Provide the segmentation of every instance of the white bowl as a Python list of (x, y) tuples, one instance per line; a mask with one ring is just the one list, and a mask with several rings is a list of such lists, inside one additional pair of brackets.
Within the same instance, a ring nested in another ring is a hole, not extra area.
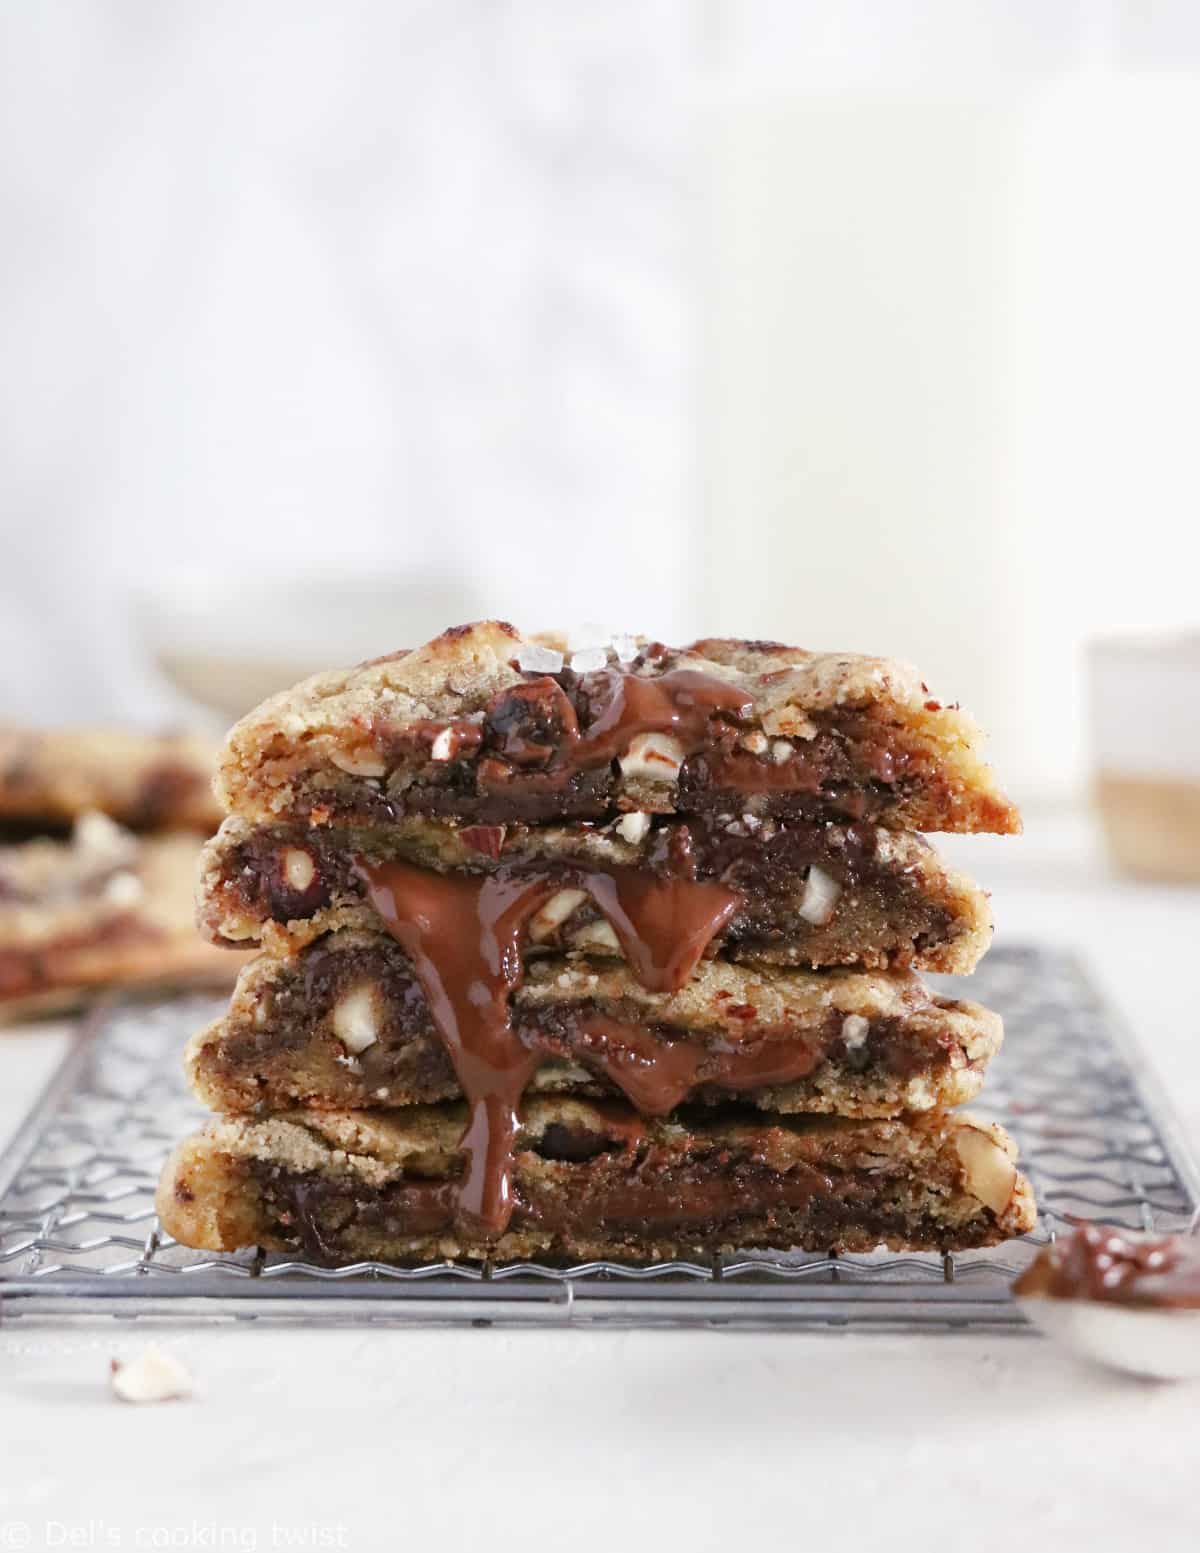
[(479, 617), (482, 608), (472, 589), (456, 579), (426, 576), (376, 577), (249, 577), (187, 574), (165, 579), (141, 591), (133, 600), (134, 621), (151, 659), (178, 691), (229, 718), (240, 716), (269, 695), (319, 670), (341, 667), (423, 643), (448, 626)]

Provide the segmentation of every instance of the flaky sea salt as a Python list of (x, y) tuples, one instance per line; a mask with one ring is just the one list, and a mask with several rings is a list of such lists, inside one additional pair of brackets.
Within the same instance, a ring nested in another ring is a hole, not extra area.
[(576, 674), (583, 674), (603, 669), (607, 664), (607, 651), (602, 647), (588, 647), (573, 654), (570, 661), (570, 667)]
[(561, 671), (563, 664), (563, 654), (556, 650), (547, 648), (537, 644), (527, 643), (522, 645), (517, 655), (517, 663), (522, 671), (553, 674)]

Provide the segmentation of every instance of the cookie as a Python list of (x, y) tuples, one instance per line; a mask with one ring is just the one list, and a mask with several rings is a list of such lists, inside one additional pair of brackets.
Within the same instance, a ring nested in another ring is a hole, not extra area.
[(866, 1252), (882, 1244), (896, 1250), (955, 1250), (997, 1243), (1032, 1228), (1035, 1210), (1029, 1185), (1016, 1169), (1014, 1146), (1000, 1128), (967, 1115), (938, 1113), (901, 1122), (747, 1116), (737, 1111), (662, 1121), (640, 1119), (628, 1108), (546, 1097), (528, 1103), (517, 1139), (511, 1223), (498, 1241), (478, 1238), (460, 1212), (462, 1108), (444, 1106), (385, 1112), (296, 1112), (262, 1121), (219, 1120), (180, 1146), (166, 1163), (156, 1200), (162, 1228), (179, 1243), (204, 1250), (229, 1251), (256, 1245), (328, 1264), (463, 1257), (649, 1260), (696, 1257), (751, 1247)]
[(0, 826), (63, 830), (84, 813), (96, 810), (138, 831), (193, 830), (209, 835), (220, 822), (221, 813), (211, 790), (217, 750), (205, 740), (191, 735), (152, 735), (119, 730), (40, 730), (0, 728)]
[(107, 986), (203, 982), (228, 983), (242, 959), (213, 949), (194, 929), (192, 895), (200, 842), (190, 836), (136, 837), (99, 813), (81, 816), (69, 841), (40, 839), (0, 848), (0, 1019), (7, 1020), (74, 1007), (88, 991)]
[(508, 624), (492, 621), (451, 629), (422, 648), (314, 678), (267, 701), (233, 728), (220, 761), (216, 791), (229, 810), (259, 824), (290, 820), (372, 826), (419, 813), (480, 825), (613, 818), (626, 811), (872, 821), (896, 829), (1015, 833), (1021, 820), (982, 759), (979, 729), (963, 711), (935, 700), (912, 668), (888, 660), (842, 654), (817, 654), (773, 643), (709, 639), (681, 649), (626, 640), (570, 658), (523, 637)]
[[(649, 992), (622, 961), (552, 957), (529, 963), (524, 983), (511, 996), (510, 1019), (516, 1045), (535, 1059), (528, 1091), (625, 1097), (647, 1113), (663, 1114), (688, 1101), (715, 1104), (736, 1096), (768, 1111), (884, 1116), (957, 1104), (974, 1097), (1003, 1036), (1000, 1018), (975, 1004), (935, 996), (915, 975), (796, 971), (704, 961), (677, 992)], [(283, 960), (262, 955), (243, 969), (228, 1014), (192, 1039), (185, 1062), (197, 1096), (213, 1109), (233, 1113), (289, 1110), (300, 1105), (340, 1110), (437, 1102), (462, 1096), (454, 1065), (406, 953), (387, 935), (342, 930)]]
[(264, 943), (277, 955), (293, 951), (317, 936), (339, 928), (380, 929), (361, 864), (402, 860), (443, 873), (547, 875), (562, 885), (530, 923), (527, 954), (585, 948), (589, 954), (622, 954), (620, 943), (588, 886), (589, 875), (646, 869), (658, 876), (722, 884), (737, 893), (737, 907), (705, 951), (736, 959), (805, 966), (906, 967), (961, 974), (971, 971), (991, 940), (991, 920), (985, 895), (968, 879), (948, 869), (920, 837), (865, 824), (757, 819), (752, 815), (697, 815), (685, 821), (638, 812), (601, 825), (460, 827), (443, 820), (414, 815), (368, 831), (281, 825), (259, 827), (232, 816), (205, 848), (198, 909), (201, 928), (215, 942)]

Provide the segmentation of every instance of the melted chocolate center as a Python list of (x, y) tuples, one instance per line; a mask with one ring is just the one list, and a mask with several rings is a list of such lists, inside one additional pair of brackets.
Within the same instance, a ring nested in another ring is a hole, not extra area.
[(593, 770), (625, 755), (635, 737), (645, 734), (670, 735), (678, 742), (686, 759), (710, 743), (714, 715), (742, 722), (754, 714), (753, 698), (726, 681), (692, 670), (676, 670), (650, 678), (611, 668), (582, 676), (531, 677), (495, 695), (486, 712), (484, 742), (487, 753), (477, 772), (483, 786), (510, 781), (515, 767), (521, 771), (523, 784), (547, 792), (563, 788), (582, 772)]
[(493, 873), (487, 876), (443, 875), (399, 861), (373, 864), (359, 858), (355, 865), (365, 882), (372, 905), (409, 956), (469, 1106), (469, 1120), (461, 1145), (468, 1164), (458, 1194), (457, 1219), (470, 1232), (489, 1238), (502, 1234), (512, 1214), (512, 1167), (520, 1098), (544, 1055), (530, 1050), (511, 1026), (508, 1000), (522, 977), (521, 940), (527, 922), (551, 896), (568, 884), (588, 891), (611, 924), (639, 980), (652, 991), (674, 991), (686, 983), (710, 942), (739, 907), (740, 895), (721, 885), (617, 868)]
[[(532, 1227), (553, 1233), (643, 1231), (647, 1225), (666, 1231), (685, 1226), (710, 1227), (730, 1223), (745, 1214), (756, 1220), (784, 1209), (804, 1209), (814, 1200), (833, 1198), (834, 1180), (799, 1161), (780, 1173), (753, 1159), (730, 1162), (727, 1157), (687, 1159), (661, 1147), (651, 1147), (644, 1161), (611, 1169), (592, 1167), (596, 1157), (587, 1137), (552, 1141), (548, 1130), (537, 1149), (544, 1157), (565, 1158), (567, 1169), (580, 1172), (573, 1192), (546, 1191), (535, 1178), (513, 1190), (513, 1221), (516, 1227)], [(333, 1264), (342, 1259), (339, 1238), (344, 1226), (354, 1224), (406, 1237), (435, 1234), (456, 1222), (455, 1183), (442, 1181), (407, 1182), (364, 1195), (326, 1177), (306, 1177), (267, 1169), (264, 1180), (267, 1197), (284, 1210), (284, 1220), (313, 1260)]]
[[(578, 1015), (574, 1022), (579, 1042), (570, 1044), (570, 1054), (599, 1071), (644, 1115), (663, 1116), (682, 1104), (696, 1088), (709, 1084), (728, 1090), (741, 1090), (795, 1081), (811, 1072), (821, 1059), (821, 1050), (792, 1039), (759, 1038), (736, 1042), (726, 1040), (713, 1047), (683, 1039), (669, 1041), (647, 1028), (589, 1010)], [(538, 1031), (528, 1031), (525, 1037), (531, 1044), (550, 1045)]]

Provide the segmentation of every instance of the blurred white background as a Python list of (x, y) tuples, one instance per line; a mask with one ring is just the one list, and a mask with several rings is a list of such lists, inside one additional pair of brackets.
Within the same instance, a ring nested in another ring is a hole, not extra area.
[[(1094, 633), (1196, 624), (1200, 499), (1196, 444), (1200, 245), (1194, 171), (1200, 126), (1200, 7), (1191, 0), (635, 0), (587, 3), (368, 0), (185, 4), (180, 0), (43, 0), (0, 9), (0, 719), (179, 718), (145, 645), (171, 628), (199, 644), (321, 662), (387, 651), (459, 619), (499, 612), (526, 626), (594, 620), (677, 638), (717, 630), (913, 657), (940, 696), (965, 700), (993, 732), (996, 760), (1020, 799), (1074, 793), (1085, 776), (1081, 644)], [(373, 582), (338, 597), (325, 620), (312, 582)]]

